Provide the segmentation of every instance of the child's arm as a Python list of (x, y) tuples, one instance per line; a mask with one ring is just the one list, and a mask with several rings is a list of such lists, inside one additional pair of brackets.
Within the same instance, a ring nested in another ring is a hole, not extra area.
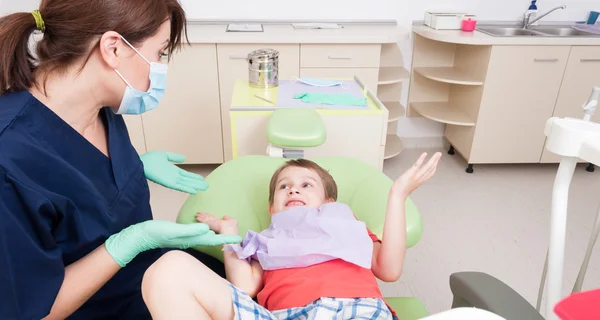
[[(239, 259), (235, 252), (224, 251), (224, 262), (227, 280), (232, 284), (247, 293), (251, 297), (255, 297), (262, 288), (263, 284), (263, 270), (260, 264), (257, 260), (252, 259), (250, 264), (246, 259)], [(237, 230), (235, 233), (226, 233), (229, 234), (237, 234)]]
[[(232, 284), (247, 293), (250, 297), (254, 297), (262, 289), (263, 283), (262, 279), (263, 275), (263, 271), (259, 262), (254, 260), (250, 263), (245, 259), (239, 259), (235, 252), (223, 251), (226, 276), (227, 280)], [(221, 234), (238, 235), (238, 231), (237, 220), (224, 216), (223, 219), (219, 219), (209, 214), (203, 213), (198, 213), (196, 217), (199, 222), (208, 224), (211, 229), (217, 233)]]
[(391, 282), (398, 280), (401, 274), (406, 250), (406, 232), (405, 209), (405, 202), (410, 194), (418, 187), (434, 175), (441, 153), (437, 152), (424, 166), (423, 163), (427, 154), (424, 152), (414, 165), (395, 181), (389, 193), (386, 211), (383, 234), (381, 244), (374, 243), (373, 257), (372, 262), (372, 271), (374, 275), (382, 281)]

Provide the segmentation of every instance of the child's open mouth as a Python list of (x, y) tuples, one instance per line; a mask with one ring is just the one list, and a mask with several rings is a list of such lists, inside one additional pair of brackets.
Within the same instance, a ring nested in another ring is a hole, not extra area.
[(286, 203), (286, 207), (300, 206), (304, 206), (306, 204), (303, 201), (299, 200), (291, 200)]

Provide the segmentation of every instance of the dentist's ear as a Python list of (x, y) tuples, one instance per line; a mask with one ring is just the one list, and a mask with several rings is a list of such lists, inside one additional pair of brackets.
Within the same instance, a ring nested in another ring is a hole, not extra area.
[(129, 49), (129, 47), (123, 41), (118, 33), (113, 31), (108, 31), (102, 35), (99, 43), (99, 47), (100, 53), (103, 59), (106, 63), (111, 69), (119, 69), (119, 57), (124, 57), (132, 55), (134, 51)]

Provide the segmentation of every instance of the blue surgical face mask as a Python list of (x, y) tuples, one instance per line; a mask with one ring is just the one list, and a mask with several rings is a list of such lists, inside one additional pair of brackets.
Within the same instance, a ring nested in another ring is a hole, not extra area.
[(150, 86), (148, 91), (144, 92), (133, 88), (127, 80), (123, 77), (119, 71), (115, 69), (115, 71), (127, 85), (125, 92), (118, 110), (114, 113), (121, 114), (129, 114), (138, 115), (156, 108), (163, 97), (166, 86), (167, 71), (168, 67), (166, 64), (151, 62), (148, 60), (126, 40), (122, 37), (123, 40), (139, 55), (150, 65), (150, 74), (149, 72)]
[(342, 81), (324, 79), (314, 78), (304, 77), (300, 77), (302, 78), (296, 78), (296, 80), (308, 85), (318, 87), (323, 87), (342, 86)]

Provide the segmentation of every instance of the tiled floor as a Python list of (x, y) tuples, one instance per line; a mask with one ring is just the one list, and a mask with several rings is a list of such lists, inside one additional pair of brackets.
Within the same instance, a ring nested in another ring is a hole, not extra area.
[[(475, 166), (475, 174), (465, 174), (466, 163), (458, 154), (451, 156), (444, 153), (436, 175), (412, 195), (412, 199), (419, 208), (424, 220), (424, 233), (420, 242), (408, 251), (403, 275), (397, 283), (380, 283), (385, 296), (413, 296), (422, 300), (431, 314), (450, 308), (452, 297), (448, 283), (450, 273), (469, 270), (487, 272), (502, 280), (535, 305), (541, 273), (548, 242), (551, 195), (557, 165), (489, 165)], [(567, 233), (564, 294), (569, 292), (577, 276), (600, 200), (600, 169), (593, 173), (586, 172), (583, 167), (577, 167), (571, 188)], [(157, 219), (173, 219), (187, 196), (151, 184), (152, 204)], [(411, 166), (422, 150), (407, 150), (397, 157), (386, 161), (384, 172), (394, 179)], [(583, 289), (600, 288), (600, 250), (597, 246), (589, 267)], [(216, 166), (199, 166), (185, 169), (206, 175)]]

